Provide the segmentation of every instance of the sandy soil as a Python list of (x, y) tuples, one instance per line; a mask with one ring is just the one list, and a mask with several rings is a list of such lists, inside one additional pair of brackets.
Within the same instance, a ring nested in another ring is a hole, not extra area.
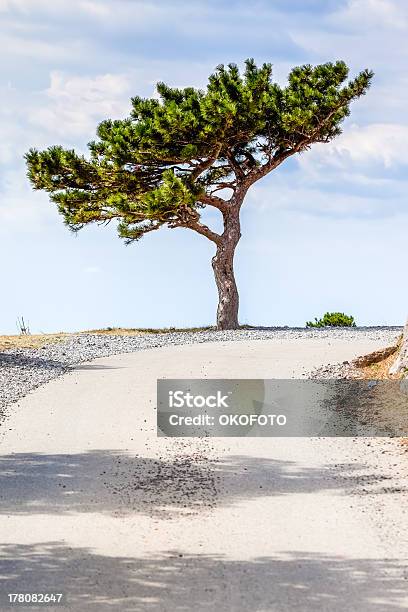
[(182, 346), (157, 349), (95, 360), (31, 393), (16, 405), (10, 419), (4, 423), (0, 446), (0, 473), (1, 609), (5, 609), (6, 592), (65, 592), (68, 610), (89, 611), (257, 611), (379, 611), (408, 609), (407, 578), (406, 452), (397, 440), (379, 439), (242, 438), (201, 440), (156, 438), (155, 422), (156, 378), (280, 378), (297, 377), (326, 363), (340, 362), (382, 348), (377, 341), (272, 340)]
[(42, 334), (0, 335), (0, 351), (11, 349), (18, 349), (33, 348), (35, 349), (43, 347), (46, 343), (59, 342), (65, 339), (69, 334), (61, 332), (56, 334)]

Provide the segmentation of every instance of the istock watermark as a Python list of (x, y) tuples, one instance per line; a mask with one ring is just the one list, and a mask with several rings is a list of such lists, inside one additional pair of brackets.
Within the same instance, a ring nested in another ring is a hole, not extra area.
[(192, 408), (201, 408), (205, 407), (214, 408), (228, 408), (227, 400), (231, 392), (226, 395), (222, 395), (221, 391), (217, 391), (215, 395), (195, 395), (189, 392), (186, 393), (182, 390), (178, 390), (174, 391), (169, 391), (169, 407), (174, 408), (181, 408), (185, 407)]
[(244, 379), (224, 380), (214, 379), (172, 380), (158, 380), (157, 391), (157, 432), (159, 436), (182, 437), (226, 437), (237, 436), (270, 437), (373, 436), (408, 436), (408, 385), (402, 381), (379, 381), (319, 380)]

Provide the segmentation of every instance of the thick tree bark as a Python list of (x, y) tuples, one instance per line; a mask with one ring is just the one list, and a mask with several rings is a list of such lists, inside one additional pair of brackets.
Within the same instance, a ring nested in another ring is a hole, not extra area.
[(239, 325), (238, 319), (239, 297), (234, 274), (234, 260), (235, 250), (241, 236), (239, 214), (239, 206), (224, 213), (224, 231), (218, 244), (216, 254), (212, 260), (212, 265), (214, 272), (219, 298), (217, 313), (217, 329), (224, 330), (233, 329), (237, 329)]
[(389, 374), (397, 374), (408, 371), (408, 319), (405, 325), (401, 342), (396, 359), (389, 370)]

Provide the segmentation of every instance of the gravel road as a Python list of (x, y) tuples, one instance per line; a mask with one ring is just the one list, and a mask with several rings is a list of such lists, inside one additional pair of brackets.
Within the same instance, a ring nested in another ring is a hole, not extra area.
[(402, 327), (371, 327), (367, 328), (331, 329), (280, 328), (230, 331), (216, 331), (149, 334), (134, 336), (123, 336), (88, 334), (73, 335), (64, 341), (46, 345), (41, 349), (26, 349), (10, 350), (0, 353), (0, 416), (5, 410), (6, 406), (23, 397), (30, 391), (54, 378), (59, 376), (80, 363), (101, 357), (161, 347), (212, 342), (264, 340), (285, 340), (320, 339), (329, 341), (336, 340), (344, 340), (353, 343), (364, 339), (379, 341), (385, 346), (393, 344), (402, 331)]
[[(155, 398), (157, 378), (280, 378), (303, 377), (314, 368), (351, 359), (393, 343), (400, 329), (366, 330), (281, 330), (202, 334), (180, 335), (129, 338), (82, 336), (42, 350), (43, 364), (35, 362), (34, 372), (54, 377), (74, 364), (69, 373), (37, 389), (11, 406), (0, 437), (0, 610), (6, 609), (7, 592), (65, 592), (67, 609), (76, 612), (208, 612), (215, 609), (221, 612), (388, 612), (407, 609), (407, 455), (397, 439), (329, 438), (227, 438), (199, 439), (157, 438)], [(26, 392), (37, 352), (23, 351), (5, 361), (15, 374), (12, 399)], [(160, 348), (139, 352), (155, 345)], [(102, 354), (106, 356), (79, 363)]]

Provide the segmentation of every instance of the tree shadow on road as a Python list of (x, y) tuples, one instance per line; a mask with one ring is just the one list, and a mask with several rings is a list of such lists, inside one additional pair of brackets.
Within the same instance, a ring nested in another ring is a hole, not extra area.
[(6, 609), (7, 593), (24, 592), (65, 592), (67, 608), (72, 611), (168, 612), (204, 612), (209, 611), (230, 612), (266, 611), (271, 612), (324, 612), (365, 611), (380, 612), (406, 609), (407, 595), (403, 566), (396, 560), (378, 560), (293, 552), (250, 560), (234, 560), (218, 555), (191, 555), (175, 551), (152, 557), (140, 558), (104, 556), (86, 548), (70, 548), (56, 541), (33, 545), (10, 545), (2, 547), (0, 566), (0, 609)]
[(0, 367), (6, 370), (17, 369), (41, 369), (59, 370), (63, 371), (68, 368), (67, 364), (62, 361), (52, 359), (36, 355), (30, 356), (22, 354), (10, 353), (4, 353), (0, 352)]
[(54, 370), (62, 372), (76, 370), (95, 370), (120, 369), (120, 366), (110, 366), (99, 363), (91, 363), (87, 362), (83, 363), (72, 364), (70, 358), (58, 360), (40, 356), (38, 354), (30, 355), (11, 353), (2, 353), (0, 350), (0, 367), (6, 371), (11, 369), (18, 370), (20, 369), (25, 370)]
[(303, 493), (313, 493), (323, 490), (336, 490), (339, 494), (352, 491), (357, 487), (363, 471), (365, 489), (382, 487), (389, 478), (359, 464), (341, 464), (319, 467), (305, 467), (295, 462), (248, 456), (230, 456), (209, 462), (205, 452), (197, 447), (196, 452), (183, 452), (168, 459), (143, 457), (107, 450), (100, 450), (74, 454), (17, 453), (0, 457), (0, 514), (29, 515), (91, 512), (115, 515), (139, 513), (167, 518), (205, 511), (215, 506), (227, 506), (244, 500)]

